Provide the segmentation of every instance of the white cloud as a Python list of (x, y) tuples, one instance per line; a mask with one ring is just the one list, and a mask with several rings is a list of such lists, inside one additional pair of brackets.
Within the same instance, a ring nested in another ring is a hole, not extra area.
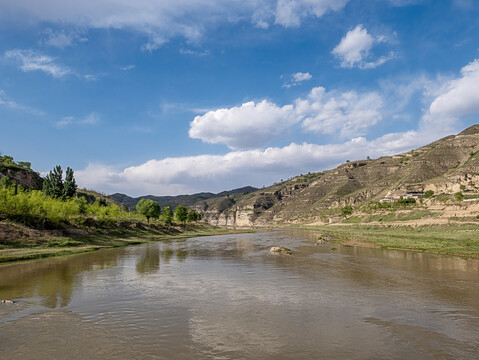
[[(304, 17), (320, 17), (329, 11), (340, 11), (349, 0), (134, 0), (42, 0), (41, 2), (28, 0), (2, 0), (0, 7), (0, 18), (5, 17), (21, 19), (24, 24), (38, 22), (71, 26), (81, 29), (96, 28), (109, 28), (133, 30), (146, 34), (149, 40), (142, 48), (148, 51), (155, 50), (172, 37), (180, 36), (196, 43), (209, 28), (228, 22), (249, 21), (261, 28), (268, 28), (272, 22), (287, 27), (295, 27), (300, 25)], [(53, 46), (69, 46), (74, 40), (66, 33), (60, 33), (51, 40)]]
[(457, 117), (463, 115), (475, 113), (479, 113), (479, 59), (477, 59), (460, 69), (462, 75), (460, 78), (448, 81), (441, 90), (443, 92), (438, 95), (430, 105), (430, 111), (431, 115), (436, 116)]
[(0, 105), (5, 106), (12, 109), (21, 109), (25, 108), (21, 105), (20, 105), (14, 101), (8, 99), (4, 91), (2, 90), (0, 90)]
[(329, 11), (337, 11), (343, 8), (349, 0), (278, 0), (276, 5), (275, 14), (275, 23), (287, 27), (298, 27), (301, 23), (302, 18), (310, 16), (320, 17)]
[(333, 134), (339, 131), (341, 137), (346, 137), (364, 135), (368, 128), (378, 123), (382, 118), (380, 110), (382, 106), (383, 101), (380, 95), (374, 92), (360, 94), (354, 91), (350, 91), (342, 93), (328, 92), (322, 87), (315, 87), (310, 93), (306, 99), (297, 99), (295, 105), (297, 113), (304, 118), (303, 124), (303, 128), (309, 131), (317, 132), (325, 134)]
[(387, 1), (393, 6), (401, 7), (406, 6), (418, 4), (424, 2), (424, 0), (385, 0)]
[(204, 142), (216, 144), (224, 144), (233, 149), (258, 147), (264, 145), (273, 138), (279, 135), (292, 125), (298, 121), (292, 105), (288, 105), (280, 107), (266, 100), (257, 103), (253, 102), (248, 102), (236, 107), (220, 109), (208, 112), (204, 115), (195, 117), (190, 126), (189, 134), (191, 138), (201, 139)]
[[(302, 127), (307, 131), (331, 135), (339, 132), (340, 138), (364, 135), (368, 129), (382, 120), (381, 111), (383, 100), (380, 95), (375, 92), (361, 93), (350, 91), (341, 93), (334, 91), (328, 92), (322, 87), (315, 87), (310, 93), (306, 99), (298, 98), (294, 103), (281, 107), (267, 100), (256, 103), (252, 101), (235, 107), (212, 110), (201, 116), (196, 116), (190, 124), (189, 136), (213, 144), (223, 144), (234, 150), (260, 147), (282, 134), (296, 124), (302, 122)], [(307, 74), (301, 74), (298, 78), (308, 78)]]
[(36, 115), (44, 115), (44, 112), (41, 111), (18, 103), (10, 99), (3, 90), (0, 90), (0, 106), (4, 106), (7, 107), (11, 109), (19, 110)]
[(370, 56), (370, 52), (374, 44), (386, 42), (387, 38), (383, 35), (373, 38), (362, 25), (358, 25), (352, 30), (348, 31), (346, 35), (341, 40), (339, 44), (333, 49), (332, 54), (338, 58), (341, 62), (341, 67), (348, 68), (358, 67), (362, 69), (370, 69), (381, 65), (395, 57), (394, 52), (389, 52), (388, 56), (382, 56), (375, 60), (370, 61), (366, 61)]
[(131, 64), (132, 65), (128, 65), (121, 67), (120, 66), (120, 70), (124, 71), (128, 71), (134, 69), (135, 67), (135, 65)]
[(303, 73), (299, 72), (293, 75), (293, 80), (296, 82), (300, 82), (310, 80), (312, 77), (313, 76), (309, 73)]
[(84, 42), (88, 41), (88, 38), (84, 37), (79, 33), (75, 31), (66, 32), (65, 30), (55, 31), (50, 29), (46, 31), (46, 38), (42, 41), (45, 45), (54, 47), (63, 48), (73, 45), (75, 41)]
[(70, 69), (64, 66), (55, 63), (55, 59), (49, 56), (40, 54), (30, 50), (13, 49), (5, 52), (4, 57), (15, 61), (22, 71), (26, 72), (35, 71), (41, 71), (46, 73), (54, 77), (59, 78), (67, 75), (73, 73)]
[(67, 116), (63, 117), (56, 123), (57, 127), (65, 127), (71, 125), (93, 125), (97, 124), (100, 120), (100, 116), (97, 113), (93, 112), (83, 118), (78, 119), (72, 116)]
[(292, 73), (290, 81), (284, 83), (282, 87), (290, 88), (290, 87), (299, 85), (303, 82), (305, 81), (309, 81), (312, 77), (312, 75), (308, 72), (304, 73), (300, 72), (294, 74), (293, 75)]
[(123, 192), (133, 196), (150, 194), (159, 195), (185, 194), (206, 191), (218, 192), (247, 185), (259, 187), (302, 173), (330, 169), (347, 160), (360, 160), (368, 156), (375, 157), (394, 154), (410, 150), (426, 144), (434, 139), (428, 132), (408, 131), (410, 132), (388, 134), (371, 141), (361, 137), (353, 139), (344, 143), (324, 145), (308, 144), (293, 144), (280, 148), (276, 147), (259, 150), (233, 151), (223, 155), (204, 155), (151, 160), (141, 165), (129, 167), (123, 170), (96, 164), (89, 165), (86, 169), (75, 171), (75, 176), (80, 187), (85, 187), (108, 193)]
[(186, 49), (182, 48), (178, 51), (182, 54), (185, 55), (202, 56), (206, 56), (209, 55), (209, 51), (208, 50), (196, 51), (198, 50)]

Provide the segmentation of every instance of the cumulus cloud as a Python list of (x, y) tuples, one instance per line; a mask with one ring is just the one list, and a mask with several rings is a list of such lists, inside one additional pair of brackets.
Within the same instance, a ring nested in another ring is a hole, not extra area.
[(354, 29), (349, 31), (341, 40), (339, 44), (333, 49), (332, 54), (340, 60), (341, 67), (348, 68), (358, 67), (362, 69), (370, 69), (381, 65), (388, 61), (394, 57), (394, 52), (389, 52), (387, 56), (382, 56), (375, 60), (367, 61), (370, 57), (370, 52), (374, 44), (384, 42), (388, 39), (384, 36), (379, 36), (375, 38), (368, 33), (367, 29), (362, 26), (364, 25), (358, 25)]
[(308, 72), (304, 73), (300, 72), (293, 74), (290, 76), (290, 80), (284, 83), (282, 87), (290, 88), (290, 87), (299, 85), (303, 82), (305, 81), (309, 81), (312, 77), (312, 75)]
[(55, 62), (55, 58), (45, 55), (40, 54), (31, 50), (14, 49), (5, 52), (4, 57), (11, 60), (15, 61), (22, 71), (26, 72), (35, 71), (41, 71), (52, 76), (56, 78), (60, 78), (72, 73), (72, 71), (68, 68)]
[[(281, 107), (267, 100), (256, 103), (252, 101), (235, 107), (212, 110), (201, 116), (196, 116), (190, 124), (189, 136), (213, 144), (223, 144), (234, 150), (261, 147), (280, 135), (297, 123), (301, 123), (304, 130), (328, 135), (337, 134), (342, 138), (364, 135), (368, 129), (382, 120), (381, 111), (383, 101), (380, 95), (375, 92), (361, 93), (350, 91), (341, 93), (334, 91), (328, 92), (322, 87), (315, 87), (305, 99), (299, 98), (293, 103)], [(299, 73), (298, 78), (309, 78), (308, 74)]]
[(339, 131), (341, 137), (346, 137), (364, 135), (368, 128), (378, 123), (382, 118), (380, 110), (383, 103), (381, 96), (375, 92), (361, 94), (354, 91), (350, 91), (342, 93), (328, 92), (322, 87), (315, 87), (310, 93), (306, 99), (297, 99), (295, 105), (297, 114), (304, 117), (303, 128), (310, 131), (326, 134), (333, 134)]
[(267, 100), (264, 100), (258, 103), (251, 101), (238, 106), (227, 109), (226, 108), (210, 111), (201, 116), (196, 116), (190, 125), (189, 136), (192, 138), (200, 139), (205, 142), (216, 144), (224, 144), (232, 149), (249, 148), (257, 147), (265, 145), (268, 141), (284, 132), (285, 130), (298, 121), (292, 104), (280, 107)]
[(461, 78), (451, 80), (446, 83), (442, 90), (442, 93), (438, 95), (430, 105), (430, 111), (431, 115), (442, 116), (455, 117), (479, 112), (479, 60), (478, 58), (461, 69)]
[(426, 144), (435, 139), (427, 132), (410, 131), (401, 133), (391, 133), (370, 141), (362, 137), (355, 138), (343, 143), (325, 145), (293, 143), (284, 147), (274, 147), (263, 150), (256, 150), (233, 151), (223, 155), (204, 155), (151, 160), (139, 165), (121, 169), (95, 164), (91, 164), (84, 169), (75, 171), (75, 176), (80, 187), (91, 188), (108, 193), (123, 192), (133, 196), (150, 194), (159, 195), (183, 194), (207, 191), (217, 192), (247, 185), (259, 187), (302, 173), (330, 169), (347, 160), (363, 159), (367, 156), (376, 157), (404, 152)]
[[(329, 11), (340, 11), (349, 0), (160, 0), (85, 0), (81, 1), (71, 0), (45, 0), (34, 2), (27, 0), (2, 0), (0, 15), (0, 20), (3, 14), (8, 14), (10, 18), (29, 19), (28, 23), (39, 22), (72, 26), (79, 28), (102, 28), (131, 29), (146, 34), (150, 40), (142, 48), (149, 51), (155, 50), (172, 37), (181, 36), (193, 42), (198, 41), (208, 28), (222, 22), (230, 22), (247, 21), (252, 22), (261, 28), (268, 28), (272, 22), (285, 27), (298, 27), (304, 17), (320, 17)], [(73, 40), (68, 34), (59, 33), (52, 41), (52, 46), (70, 46)]]

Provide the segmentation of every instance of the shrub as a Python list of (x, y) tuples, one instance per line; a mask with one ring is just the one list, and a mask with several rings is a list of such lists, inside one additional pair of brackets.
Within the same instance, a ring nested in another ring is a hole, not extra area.
[(434, 195), (434, 191), (432, 190), (427, 190), (424, 195), (425, 198), (429, 198)]
[(353, 213), (353, 209), (352, 206), (348, 205), (344, 207), (341, 210), (341, 216), (345, 217), (352, 214)]

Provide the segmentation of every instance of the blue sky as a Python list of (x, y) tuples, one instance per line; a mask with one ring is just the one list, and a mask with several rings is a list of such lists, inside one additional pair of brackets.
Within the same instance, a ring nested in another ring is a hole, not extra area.
[(153, 0), (41, 0), (3, 0), (0, 4), (0, 151), (22, 161), (31, 161), (35, 170), (45, 172), (58, 164), (73, 167), (79, 186), (108, 193), (121, 192), (135, 196), (148, 194), (169, 195), (207, 191), (217, 192), (247, 185), (260, 187), (303, 173), (329, 169), (345, 161), (393, 154), (411, 150), (478, 122), (479, 104), (479, 2), (472, 0)]

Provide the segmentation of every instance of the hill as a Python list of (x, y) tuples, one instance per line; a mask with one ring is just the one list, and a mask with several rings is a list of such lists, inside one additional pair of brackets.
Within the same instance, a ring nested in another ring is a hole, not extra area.
[(0, 181), (11, 182), (15, 183), (20, 186), (27, 189), (42, 190), (43, 179), (38, 173), (30, 169), (31, 164), (27, 162), (15, 162), (11, 156), (3, 155), (3, 157), (0, 153)]
[[(419, 149), (397, 155), (383, 157), (373, 160), (358, 160), (345, 163), (332, 170), (299, 176), (275, 185), (246, 194), (234, 194), (206, 199), (197, 202), (193, 207), (210, 223), (216, 225), (251, 226), (270, 226), (276, 224), (328, 223), (338, 221), (344, 207), (348, 206), (356, 212), (369, 213), (383, 203), (396, 203), (402, 198), (410, 198), (417, 202), (417, 207), (427, 212), (442, 204), (470, 208), (469, 214), (474, 214), (479, 202), (467, 204), (462, 200), (473, 200), (478, 198), (479, 190), (479, 125), (474, 125), (455, 136), (451, 135)], [(423, 197), (427, 191), (435, 195), (430, 198)]]
[(226, 191), (216, 194), (208, 192), (204, 192), (190, 195), (166, 196), (161, 196), (147, 195), (134, 198), (124, 194), (116, 193), (108, 196), (118, 202), (123, 204), (131, 210), (135, 209), (137, 203), (142, 199), (149, 199), (157, 202), (161, 207), (165, 206), (169, 206), (173, 209), (180, 205), (191, 207), (200, 202), (213, 198), (222, 197), (237, 194), (246, 194), (256, 190), (256, 188), (249, 186)]

